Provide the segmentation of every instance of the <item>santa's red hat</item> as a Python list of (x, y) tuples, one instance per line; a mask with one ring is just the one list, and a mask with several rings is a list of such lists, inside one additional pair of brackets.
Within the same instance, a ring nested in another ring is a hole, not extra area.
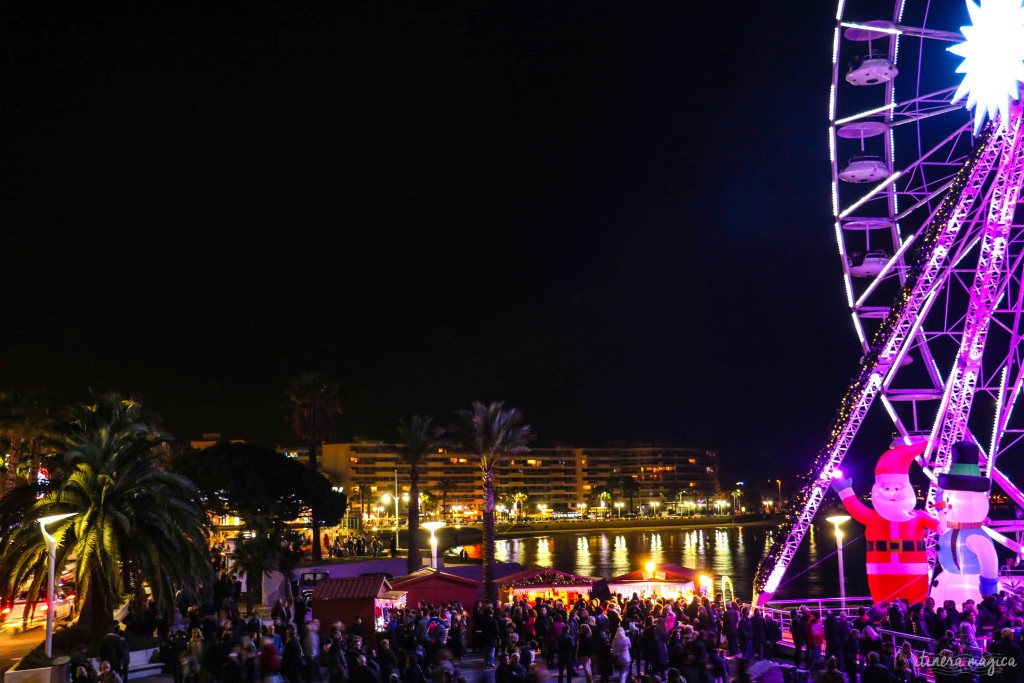
[(909, 478), (910, 466), (918, 455), (922, 454), (927, 447), (928, 442), (923, 440), (915, 444), (898, 446), (891, 448), (880, 457), (876, 465), (875, 472), (876, 477), (880, 475), (901, 475)]

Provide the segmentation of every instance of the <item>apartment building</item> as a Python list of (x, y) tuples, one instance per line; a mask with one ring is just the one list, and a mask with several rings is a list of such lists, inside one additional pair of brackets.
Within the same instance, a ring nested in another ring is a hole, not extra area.
[[(575, 511), (599, 505), (596, 495), (601, 489), (610, 491), (621, 513), (631, 500), (635, 510), (655, 502), (665, 510), (681, 510), (685, 504), (709, 506), (711, 500), (722, 496), (717, 453), (702, 449), (633, 445), (616, 447), (583, 448), (564, 446), (531, 449), (529, 453), (500, 463), (494, 472), (498, 506), (520, 506), (521, 512), (530, 514)], [(410, 483), (409, 468), (391, 443), (363, 440), (348, 443), (324, 443), (319, 463), (323, 472), (348, 495), (352, 515), (394, 517), (395, 493), (400, 499), (399, 516), (405, 518)], [(441, 449), (421, 466), (420, 491), (434, 493), (431, 508), (445, 504), (449, 512), (472, 519), (483, 507), (482, 476), (479, 464), (472, 455)], [(306, 449), (280, 449), (292, 456), (306, 459)]]

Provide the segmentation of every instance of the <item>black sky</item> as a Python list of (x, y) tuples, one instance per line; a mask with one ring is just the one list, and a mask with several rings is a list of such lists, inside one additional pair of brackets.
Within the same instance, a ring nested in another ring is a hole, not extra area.
[(801, 473), (822, 444), (859, 355), (845, 306), (831, 223), (826, 136), (833, 8), (829, 2), (790, 8), (765, 3), (439, 2), (25, 3), (5, 6), (2, 33), (4, 95), (0, 189), (3, 205), (4, 332), (0, 335), (0, 388), (40, 389), (61, 400), (85, 400), (89, 389), (138, 394), (179, 439), (214, 432), (275, 446), (294, 442), (283, 416), (283, 387), (292, 373), (326, 371), (342, 386), (341, 437), (393, 438), (396, 421), (417, 411), (445, 420), (474, 400), (503, 399), (522, 410), (544, 445), (652, 442), (719, 449), (726, 479)]

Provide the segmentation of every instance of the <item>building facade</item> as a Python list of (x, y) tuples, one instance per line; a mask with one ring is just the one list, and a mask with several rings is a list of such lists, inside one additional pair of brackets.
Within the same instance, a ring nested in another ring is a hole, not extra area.
[[(502, 462), (495, 469), (496, 502), (499, 512), (529, 516), (580, 513), (605, 507), (608, 513), (643, 514), (711, 510), (712, 502), (722, 499), (717, 452), (702, 449), (631, 445), (618, 447), (583, 448), (564, 446), (531, 449), (527, 454)], [(399, 502), (398, 518), (406, 518), (410, 483), (409, 467), (400, 457), (394, 445), (377, 441), (362, 440), (349, 443), (327, 443), (323, 445), (319, 463), (324, 474), (348, 495), (350, 515), (394, 519), (396, 492)], [(471, 519), (478, 516), (483, 508), (482, 473), (474, 456), (441, 448), (420, 466), (421, 513), (438, 513), (445, 508), (449, 517)], [(293, 457), (307, 459), (306, 449), (279, 449)]]

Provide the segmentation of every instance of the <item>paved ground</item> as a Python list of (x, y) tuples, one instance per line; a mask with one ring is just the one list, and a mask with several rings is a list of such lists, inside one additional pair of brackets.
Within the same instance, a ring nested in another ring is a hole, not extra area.
[[(468, 683), (492, 683), (494, 679), (493, 669), (486, 669), (483, 664), (483, 657), (478, 654), (467, 654), (459, 668), (460, 674), (465, 677)], [(541, 677), (541, 681), (557, 683), (557, 669), (549, 669), (540, 659), (538, 667)], [(172, 675), (161, 675), (135, 679), (130, 683), (175, 683)], [(579, 676), (572, 679), (581, 683), (585, 682), (581, 671)]]
[[(459, 668), (460, 674), (466, 678), (467, 683), (494, 683), (494, 671), (484, 667), (482, 655), (470, 653), (463, 660)], [(538, 661), (538, 671), (540, 675), (540, 680), (544, 683), (557, 683), (557, 668), (549, 668), (541, 657)], [(168, 675), (161, 675), (142, 678), (132, 679), (132, 683), (174, 683), (173, 677)], [(572, 679), (576, 683), (585, 683), (585, 678), (581, 672)], [(792, 664), (791, 657), (781, 657), (774, 660), (787, 664)]]

